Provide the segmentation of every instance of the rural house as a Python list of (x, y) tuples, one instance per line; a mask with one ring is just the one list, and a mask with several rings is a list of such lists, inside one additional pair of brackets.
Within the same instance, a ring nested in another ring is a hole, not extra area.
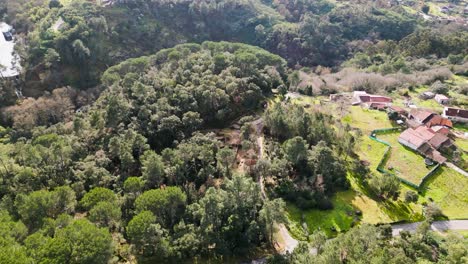
[(464, 123), (468, 123), (468, 110), (462, 109), (453, 108), (449, 107), (445, 107), (443, 112), (442, 117), (447, 118), (453, 121), (458, 122)]
[(449, 103), (449, 98), (446, 96), (442, 94), (437, 94), (434, 99), (440, 104), (444, 104), (444, 105)]
[(452, 122), (448, 119), (437, 114), (425, 110), (415, 109), (414, 109), (410, 112), (409, 116), (408, 125), (413, 128), (415, 128), (421, 125), (425, 125), (425, 126), (430, 128), (434, 126), (443, 126), (448, 128), (452, 128), (453, 126)]
[(433, 117), (434, 113), (425, 110), (413, 109), (412, 109), (409, 114), (409, 118), (418, 124), (421, 125), (425, 124), (430, 119)]
[(353, 94), (352, 105), (359, 105), (375, 109), (381, 109), (387, 107), (392, 104), (392, 99), (389, 97), (378, 95), (374, 95), (366, 93), (368, 92), (362, 91), (354, 91)]
[(443, 148), (447, 148), (452, 146), (452, 142), (447, 136), (442, 133), (435, 132), (434, 130), (425, 126), (419, 126), (417, 129), (409, 128), (400, 135), (398, 140), (400, 144), (410, 148), (431, 159), (440, 163), (444, 163), (446, 160), (446, 158), (442, 156), (438, 150)]

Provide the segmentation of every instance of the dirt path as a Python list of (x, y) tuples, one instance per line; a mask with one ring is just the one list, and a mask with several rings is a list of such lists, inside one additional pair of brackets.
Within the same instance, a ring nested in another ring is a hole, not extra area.
[[(258, 158), (261, 159), (263, 158), (264, 154), (264, 138), (263, 136), (259, 136), (257, 139), (257, 143), (259, 150), (259, 154)], [(258, 179), (257, 179), (260, 186), (261, 194), (262, 194), (262, 198), (265, 199), (267, 198), (264, 185), (264, 181), (263, 177), (259, 174)]]
[[(436, 221), (431, 224), (431, 230), (436, 231), (459, 230), (468, 230), (468, 220), (448, 220), (444, 221)], [(392, 225), (392, 235), (395, 236), (399, 235), (400, 232), (403, 231), (415, 232), (419, 226), (423, 222), (418, 222), (416, 223), (398, 224)]]
[(449, 162), (444, 163), (450, 168), (451, 168), (458, 172), (466, 177), (468, 177), (468, 172), (465, 171), (454, 164)]
[(297, 240), (292, 237), (284, 224), (280, 224), (279, 226), (279, 230), (278, 234), (282, 237), (284, 243), (282, 252), (280, 253), (284, 254), (293, 252), (293, 251), (297, 246), (299, 244), (298, 240)]
[[(283, 242), (280, 246), (282, 248), (281, 253), (284, 254), (288, 252), (292, 252), (297, 246), (299, 242), (291, 236), (288, 230), (284, 224), (281, 224), (277, 226), (279, 227), (278, 234), (281, 238), (280, 240)], [(257, 135), (258, 135), (257, 139), (258, 151), (258, 157), (259, 159), (264, 158), (265, 153), (264, 152), (264, 138), (260, 131), (257, 130)], [(265, 191), (264, 180), (263, 178), (260, 174), (257, 179), (257, 180), (259, 184), (262, 196), (262, 199), (267, 199), (267, 196)]]

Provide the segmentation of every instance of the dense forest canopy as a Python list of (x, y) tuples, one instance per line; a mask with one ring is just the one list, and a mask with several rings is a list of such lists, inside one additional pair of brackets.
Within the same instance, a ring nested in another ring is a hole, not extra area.
[[(451, 96), (451, 106), (468, 107), (468, 35), (465, 24), (435, 16), (434, 6), (409, 1), (247, 0), (114, 0), (99, 1), (35, 0), (0, 0), (0, 20), (12, 24), (15, 49), (24, 70), (13, 78), (0, 77), (0, 263), (235, 263), (257, 259), (270, 263), (466, 263), (468, 256), (467, 237), (430, 231), (430, 222), (448, 218), (435, 202), (439, 197), (424, 197), (431, 188), (411, 189), (389, 174), (377, 173), (372, 163), (376, 152), (368, 137), (377, 127), (368, 125), (385, 121), (398, 129), (399, 114), (377, 112), (378, 117), (366, 118), (370, 110), (329, 99), (330, 94), (351, 94), (354, 90), (390, 96), (399, 104), (412, 104), (411, 95), (427, 91)], [(417, 229), (393, 237), (391, 225), (371, 225), (354, 206), (369, 199), (382, 211), (401, 210), (412, 216), (408, 219), (398, 215), (381, 222), (382, 213), (371, 220), (371, 224), (390, 223), (401, 220), (422, 221)], [(461, 148), (447, 154), (454, 164), (466, 169), (466, 151)], [(330, 221), (333, 228), (322, 229), (312, 224), (343, 210), (346, 215)], [(354, 205), (337, 205), (340, 200), (352, 195)], [(334, 227), (347, 220), (350, 228), (338, 230)], [(466, 132), (466, 126), (455, 124), (455, 128)], [(310, 226), (310, 212), (315, 213)]]

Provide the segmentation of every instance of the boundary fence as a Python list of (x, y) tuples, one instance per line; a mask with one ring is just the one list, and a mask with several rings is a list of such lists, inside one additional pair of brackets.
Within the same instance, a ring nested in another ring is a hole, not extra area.
[(376, 129), (372, 131), (369, 137), (373, 140), (380, 143), (385, 145), (386, 149), (381, 159), (377, 166), (376, 170), (381, 173), (394, 176), (401, 182), (407, 185), (420, 191), (425, 182), (433, 176), (440, 167), (439, 163), (426, 174), (421, 180), (418, 184), (409, 181), (396, 175), (396, 174), (385, 169), (385, 165), (389, 159), (392, 149), (392, 145), (387, 142), (383, 140), (377, 138), (377, 135), (387, 134), (396, 132), (401, 130), (401, 128), (385, 128), (381, 129)]

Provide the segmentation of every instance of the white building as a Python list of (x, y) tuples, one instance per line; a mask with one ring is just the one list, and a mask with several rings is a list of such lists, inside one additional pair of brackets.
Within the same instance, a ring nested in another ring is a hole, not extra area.
[(440, 104), (444, 104), (444, 105), (449, 103), (449, 98), (446, 96), (442, 94), (437, 94), (434, 99)]
[(449, 107), (445, 107), (443, 112), (442, 117), (448, 118), (449, 119), (455, 122), (466, 123), (468, 123), (468, 110), (462, 109), (453, 108)]

